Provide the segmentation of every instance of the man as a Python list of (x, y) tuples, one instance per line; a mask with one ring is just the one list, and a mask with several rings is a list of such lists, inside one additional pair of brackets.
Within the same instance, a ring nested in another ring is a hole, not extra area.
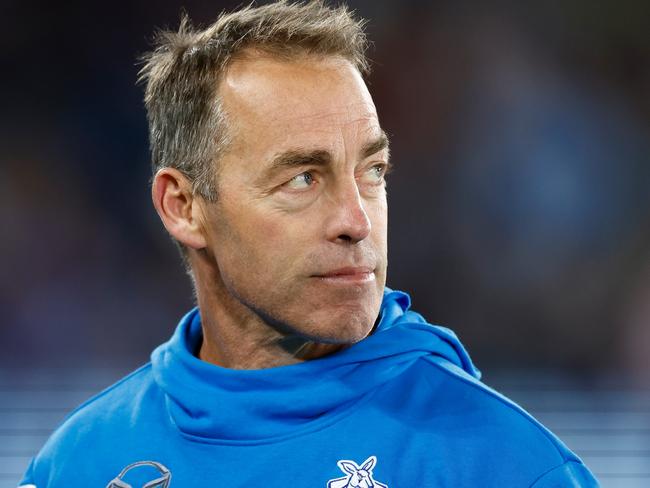
[(596, 487), (590, 471), (561, 442), (518, 407), (482, 384), (467, 353), (451, 331), (430, 325), (409, 307), (408, 295), (385, 288), (387, 261), (387, 212), (385, 176), (389, 168), (388, 142), (361, 74), (367, 71), (363, 25), (344, 8), (331, 9), (318, 2), (297, 5), (281, 2), (222, 15), (213, 26), (197, 32), (184, 20), (178, 33), (163, 33), (143, 69), (154, 171), (152, 191), (154, 205), (166, 229), (180, 247), (194, 283), (198, 307), (184, 316), (171, 340), (154, 351), (151, 362), (72, 412), (32, 462), (22, 483), (27, 486), (151, 487), (246, 486), (285, 487)]

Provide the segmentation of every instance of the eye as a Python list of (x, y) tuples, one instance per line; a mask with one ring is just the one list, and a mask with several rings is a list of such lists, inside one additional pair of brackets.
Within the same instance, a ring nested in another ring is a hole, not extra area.
[(370, 170), (373, 175), (378, 179), (382, 179), (385, 173), (386, 169), (384, 165), (374, 165)]
[(364, 180), (369, 183), (374, 184), (381, 184), (383, 181), (389, 167), (384, 163), (374, 165), (367, 170), (364, 176)]
[(304, 172), (297, 175), (290, 180), (284, 185), (289, 188), (295, 190), (303, 190), (308, 188), (314, 183), (314, 179), (313, 175), (309, 172)]

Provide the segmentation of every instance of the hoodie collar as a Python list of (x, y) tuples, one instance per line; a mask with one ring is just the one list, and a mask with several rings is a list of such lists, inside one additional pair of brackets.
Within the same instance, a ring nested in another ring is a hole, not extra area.
[(405, 293), (386, 288), (380, 312), (380, 322), (372, 335), (346, 349), (322, 358), (292, 365), (256, 370), (232, 370), (202, 361), (193, 355), (202, 341), (201, 317), (197, 308), (191, 310), (180, 322), (172, 338), (152, 352), (152, 365), (155, 380), (164, 392), (169, 413), (176, 426), (186, 435), (216, 442), (245, 443), (269, 441), (301, 433), (306, 429), (319, 428), (323, 422), (332, 422), (378, 387), (399, 375), (421, 357), (432, 354), (443, 357), (477, 378), (479, 374), (462, 345), (450, 330), (430, 325), (418, 314), (409, 310), (411, 298)]

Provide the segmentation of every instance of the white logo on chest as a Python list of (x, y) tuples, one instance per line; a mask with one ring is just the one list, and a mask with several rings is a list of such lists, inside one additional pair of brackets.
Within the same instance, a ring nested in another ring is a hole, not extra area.
[(359, 466), (354, 461), (346, 460), (341, 460), (337, 462), (338, 467), (347, 475), (343, 477), (330, 480), (327, 485), (327, 488), (389, 488), (386, 484), (374, 480), (372, 470), (376, 463), (377, 459), (375, 456), (371, 456)]
[(123, 477), (130, 471), (145, 466), (153, 467), (158, 471), (158, 475), (152, 480), (145, 483), (141, 488), (168, 488), (171, 480), (171, 473), (169, 469), (160, 463), (153, 461), (138, 461), (127, 466), (121, 471), (117, 477), (110, 481), (106, 488), (135, 488), (123, 480)]

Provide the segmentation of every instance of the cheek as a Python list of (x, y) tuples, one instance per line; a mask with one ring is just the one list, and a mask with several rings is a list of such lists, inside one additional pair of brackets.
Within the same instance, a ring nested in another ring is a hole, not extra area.
[(286, 227), (281, 220), (274, 216), (265, 214), (260, 214), (253, 217), (249, 223), (248, 228), (249, 235), (254, 235), (263, 242), (266, 246), (270, 247), (286, 238), (287, 232)]
[(290, 269), (291, 264), (297, 256), (302, 245), (300, 235), (295, 235), (295, 229), (276, 215), (270, 215), (266, 212), (253, 213), (249, 208), (246, 212), (232, 213), (232, 238), (228, 244), (231, 256), (235, 262), (232, 264), (239, 269), (229, 271), (236, 273), (245, 269), (257, 269), (256, 280), (263, 281), (267, 279), (276, 280), (281, 277), (277, 276), (284, 270)]

